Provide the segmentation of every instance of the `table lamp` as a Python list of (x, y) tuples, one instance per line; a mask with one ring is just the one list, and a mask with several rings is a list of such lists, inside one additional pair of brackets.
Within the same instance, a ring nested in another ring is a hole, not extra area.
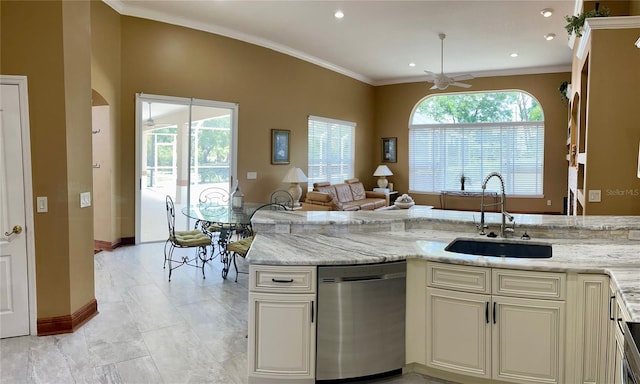
[(285, 176), (282, 181), (291, 184), (288, 191), (294, 199), (293, 206), (298, 208), (300, 205), (299, 200), (302, 194), (302, 190), (299, 183), (303, 182), (307, 182), (307, 178), (301, 169), (296, 167), (291, 167)]
[(373, 175), (374, 176), (379, 176), (379, 178), (377, 182), (378, 187), (381, 188), (387, 188), (388, 184), (388, 179), (387, 181), (386, 176), (390, 176), (393, 175), (393, 174), (389, 168), (385, 165), (379, 165), (375, 171)]

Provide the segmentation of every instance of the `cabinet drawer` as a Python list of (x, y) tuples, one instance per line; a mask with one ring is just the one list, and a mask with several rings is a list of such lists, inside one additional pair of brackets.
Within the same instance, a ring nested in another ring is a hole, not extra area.
[(490, 268), (468, 266), (445, 264), (431, 262), (427, 264), (427, 286), (469, 292), (481, 293), (490, 294)]
[(492, 294), (507, 296), (538, 298), (557, 300), (565, 300), (566, 292), (566, 273), (524, 271), (497, 269), (493, 269), (492, 274)]
[(316, 266), (280, 266), (258, 265), (250, 265), (250, 290), (257, 292), (274, 292), (297, 293), (315, 293), (316, 289)]

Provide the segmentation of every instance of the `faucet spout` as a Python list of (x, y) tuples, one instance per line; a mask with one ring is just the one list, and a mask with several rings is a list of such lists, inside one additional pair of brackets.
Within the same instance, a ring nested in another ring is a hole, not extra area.
[(486, 187), (488, 182), (491, 178), (496, 177), (500, 180), (501, 188), (501, 199), (500, 203), (501, 211), (501, 225), (500, 236), (505, 237), (506, 218), (510, 221), (510, 222), (514, 220), (513, 216), (505, 210), (506, 201), (505, 184), (503, 176), (497, 172), (490, 172), (485, 178), (481, 186), (482, 190), (481, 200), (480, 225), (480, 234), (483, 235), (485, 234), (484, 230), (485, 226), (485, 207), (496, 204), (484, 204), (484, 198)]

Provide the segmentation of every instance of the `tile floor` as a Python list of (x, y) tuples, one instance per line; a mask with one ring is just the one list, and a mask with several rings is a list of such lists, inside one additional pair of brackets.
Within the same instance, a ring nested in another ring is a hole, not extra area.
[[(163, 255), (163, 243), (154, 243), (119, 248), (112, 252), (103, 251), (95, 255), (95, 293), (100, 313), (74, 333), (45, 337), (27, 336), (0, 340), (0, 383), (52, 383), (56, 384), (77, 383), (247, 383), (247, 275), (241, 275), (236, 284), (234, 271), (230, 273), (230, 280), (221, 280), (221, 263), (216, 259), (205, 268), (207, 277), (203, 281), (200, 271), (186, 266), (173, 271), (171, 283), (167, 281), (168, 271), (162, 269)], [(376, 380), (368, 383), (417, 384), (444, 384), (445, 382), (428, 378), (415, 374), (408, 374), (401, 377)]]

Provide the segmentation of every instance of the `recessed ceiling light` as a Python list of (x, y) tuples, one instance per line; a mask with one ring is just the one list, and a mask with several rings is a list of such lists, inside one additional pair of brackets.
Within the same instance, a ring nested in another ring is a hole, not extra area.
[(408, 64), (410, 67), (414, 67), (417, 65), (413, 62), (412, 62)]
[(513, 58), (517, 57), (520, 55), (516, 52), (512, 53), (509, 55)]
[(334, 17), (338, 19), (342, 19), (344, 17), (344, 13), (340, 10), (338, 10), (334, 13)]
[(549, 8), (544, 8), (546, 9), (542, 9), (540, 12), (541, 15), (546, 18), (551, 17), (553, 13), (553, 9)]
[(554, 33), (550, 33), (545, 35), (544, 36), (545, 40), (550, 41), (554, 39), (556, 35)]

